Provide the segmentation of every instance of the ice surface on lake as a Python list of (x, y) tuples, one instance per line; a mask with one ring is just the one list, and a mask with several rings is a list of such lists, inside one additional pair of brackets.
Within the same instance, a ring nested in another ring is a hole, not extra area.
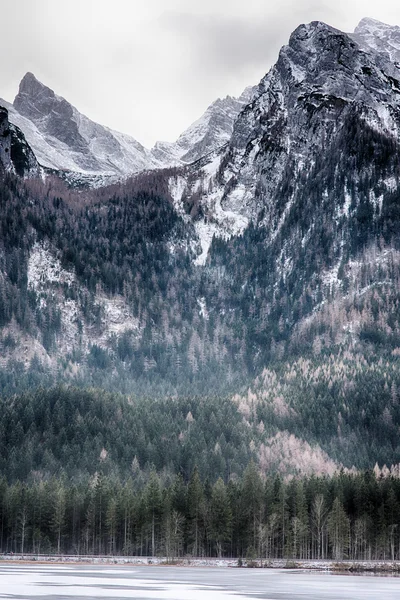
[(248, 600), (256, 598), (263, 600), (400, 600), (400, 578), (388, 577), (348, 576), (286, 570), (262, 569), (206, 568), (152, 566), (136, 567), (126, 566), (120, 568), (91, 566), (27, 565), (0, 565), (0, 598), (18, 600), (38, 599), (45, 600), (78, 600), (107, 598), (113, 600), (128, 598), (163, 600)]
[(206, 594), (211, 598), (217, 600), (237, 600), (237, 594), (212, 586), (188, 583), (183, 580), (165, 582), (161, 579), (152, 579), (150, 569), (148, 573), (148, 578), (143, 578), (143, 572), (139, 573), (134, 569), (128, 571), (130, 577), (124, 577), (124, 570), (77, 570), (72, 567), (31, 567), (23, 568), (11, 566), (0, 570), (0, 598), (22, 599), (39, 597), (58, 598), (136, 598), (190, 600), (203, 600)]

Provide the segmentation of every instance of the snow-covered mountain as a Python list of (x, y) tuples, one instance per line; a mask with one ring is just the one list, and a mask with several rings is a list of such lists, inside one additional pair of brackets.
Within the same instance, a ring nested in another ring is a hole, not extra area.
[(22, 130), (41, 164), (52, 169), (72, 171), (83, 174), (102, 174), (106, 176), (115, 176), (120, 178), (148, 168), (155, 168), (160, 166), (143, 146), (133, 138), (100, 125), (87, 118), (68, 102), (37, 80), (33, 74), (27, 73), (22, 80), (13, 105), (1, 101), (9, 110), (10, 120)]
[[(180, 179), (176, 174), (170, 179), (171, 192), (178, 209), (181, 197), (187, 202), (194, 195), (203, 215), (195, 224), (202, 243), (203, 252), (198, 260), (204, 262), (213, 236), (225, 237), (241, 233), (250, 222), (261, 219), (268, 228), (272, 240), (276, 237), (287, 219), (293, 218), (296, 194), (300, 194), (305, 180), (321, 157), (329, 158), (328, 146), (344, 131), (346, 121), (356, 118), (367, 127), (392, 140), (398, 140), (400, 133), (400, 65), (393, 63), (385, 53), (367, 52), (352, 37), (321, 22), (314, 22), (297, 28), (291, 37), (288, 45), (282, 48), (277, 62), (260, 83), (251, 103), (244, 108), (235, 121), (232, 137), (227, 147), (194, 165)], [(386, 189), (392, 185), (391, 181), (381, 182)]]
[(91, 182), (96, 186), (118, 180), (142, 171), (186, 164), (194, 161), (228, 142), (232, 133), (234, 121), (240, 111), (250, 99), (254, 90), (249, 86), (238, 99), (229, 96), (222, 100), (218, 99), (208, 108), (204, 115), (186, 130), (175, 143), (161, 142), (157, 143), (152, 150), (146, 149), (132, 137), (95, 123), (81, 113), (66, 100), (36, 79), (32, 73), (27, 73), (20, 82), (19, 91), (13, 104), (1, 99), (0, 103), (8, 109), (10, 121), (21, 129), (32, 148), (40, 164), (47, 168), (68, 172), (67, 176), (70, 180)]
[(363, 18), (356, 28), (352, 36), (364, 49), (368, 50), (372, 48), (378, 52), (386, 53), (389, 58), (394, 62), (400, 62), (400, 27), (388, 25), (374, 19), (368, 18)]
[(246, 88), (239, 98), (228, 96), (223, 99), (218, 99), (209, 106), (203, 115), (181, 134), (175, 143), (163, 142), (157, 142), (152, 150), (152, 154), (159, 160), (167, 165), (174, 164), (191, 163), (216, 150), (228, 142), (232, 134), (234, 122), (239, 113), (250, 101), (256, 89), (250, 86)]

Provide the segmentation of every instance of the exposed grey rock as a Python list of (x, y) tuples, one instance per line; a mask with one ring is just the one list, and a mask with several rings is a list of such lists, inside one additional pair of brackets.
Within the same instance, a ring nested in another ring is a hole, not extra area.
[(32, 73), (27, 73), (22, 80), (13, 107), (10, 111), (13, 122), (23, 130), (36, 153), (41, 164), (50, 168), (70, 171), (98, 177), (101, 173), (106, 178), (120, 179), (147, 168), (155, 168), (160, 166), (143, 146), (133, 138), (93, 122), (82, 114), (65, 99), (55, 94), (53, 90), (39, 82)]
[(10, 166), (11, 162), (11, 135), (9, 125), (8, 117), (8, 113), (7, 109), (0, 105), (0, 167), (7, 170)]
[[(267, 226), (272, 241), (290, 215), (295, 197), (318, 160), (328, 161), (332, 144), (351, 118), (356, 116), (360, 123), (394, 140), (400, 137), (400, 66), (390, 61), (387, 55), (364, 49), (350, 36), (321, 22), (313, 22), (297, 28), (290, 37), (289, 44), (281, 49), (277, 63), (261, 81), (252, 99), (237, 116), (229, 144), (219, 151), (219, 157), (210, 154), (208, 165), (203, 162), (193, 166), (186, 175), (186, 183), (179, 181), (180, 196), (188, 203), (192, 194), (203, 217), (195, 224), (203, 249), (201, 261), (205, 261), (207, 249), (213, 236), (225, 237), (239, 234), (252, 221)], [(175, 203), (179, 205), (175, 183), (171, 182)], [(337, 195), (343, 194), (343, 190), (337, 190)]]
[[(287, 169), (293, 170), (293, 178), (312, 163), (342, 126), (346, 115), (354, 109), (373, 127), (397, 138), (400, 130), (400, 68), (388, 61), (384, 56), (364, 52), (357, 43), (347, 35), (321, 22), (314, 22), (297, 28), (290, 38), (289, 44), (282, 49), (276, 64), (261, 82), (253, 102), (244, 109), (236, 121), (229, 147), (223, 160), (227, 164), (220, 174), (220, 182), (225, 186), (223, 206), (231, 210), (244, 210), (247, 204), (252, 214), (258, 210), (261, 201), (262, 206), (274, 211), (272, 199)], [(241, 196), (233, 193), (241, 184), (246, 191)], [(273, 220), (274, 228), (278, 224)]]
[(179, 136), (175, 143), (157, 142), (152, 151), (155, 157), (166, 164), (188, 164), (196, 161), (221, 147), (228, 142), (232, 134), (234, 122), (240, 112), (250, 101), (256, 88), (250, 86), (237, 98), (229, 96), (222, 99), (218, 99), (209, 106), (204, 114)]
[(22, 177), (39, 176), (41, 171), (40, 167), (32, 150), (27, 142), (23, 133), (18, 127), (9, 122), (8, 110), (4, 107), (0, 106), (0, 165), (6, 170), (13, 171)]
[(364, 49), (368, 50), (372, 49), (378, 52), (384, 53), (392, 62), (400, 62), (400, 27), (388, 25), (374, 19), (368, 18), (364, 18), (359, 23), (351, 37), (357, 41)]
[(84, 185), (96, 187), (118, 180), (144, 170), (187, 164), (196, 160), (227, 143), (232, 133), (234, 120), (253, 94), (254, 88), (248, 87), (239, 98), (228, 97), (214, 102), (201, 117), (182, 134), (175, 143), (158, 142), (150, 152), (133, 138), (93, 122), (82, 114), (66, 100), (36, 79), (32, 73), (27, 73), (22, 80), (13, 105), (2, 101), (9, 111), (11, 122), (20, 127), (34, 150), (39, 161), (45, 167), (63, 172), (63, 177), (76, 183), (84, 181)]

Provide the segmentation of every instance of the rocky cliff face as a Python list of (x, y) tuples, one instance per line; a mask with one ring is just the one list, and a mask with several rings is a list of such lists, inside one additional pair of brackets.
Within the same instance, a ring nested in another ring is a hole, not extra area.
[[(390, 57), (323, 23), (315, 22), (298, 27), (249, 102), (239, 111), (230, 138), (221, 148), (238, 105), (231, 100), (213, 105), (207, 118), (181, 139), (182, 156), (204, 140), (212, 122), (218, 145), (194, 163), (170, 169), (147, 172), (110, 190), (93, 190), (84, 195), (60, 191), (52, 182), (16, 185), (13, 178), (5, 178), (0, 205), (0, 375), (35, 386), (45, 377), (140, 394), (207, 394), (245, 387), (246, 392), (233, 398), (250, 431), (270, 428), (259, 448), (259, 459), (264, 469), (274, 468), (274, 449), (304, 450), (305, 460), (320, 462), (321, 456), (298, 439), (316, 441), (335, 460), (355, 461), (362, 469), (375, 460), (398, 460), (400, 366), (400, 162), (400, 68)], [(25, 94), (19, 100), (33, 131), (46, 130), (46, 145), (56, 138), (80, 157), (86, 135), (65, 103), (28, 80)], [(0, 112), (4, 165), (13, 147), (5, 110)], [(72, 138), (46, 121), (50, 102), (60, 128), (71, 126)], [(35, 117), (32, 94), (43, 110)]]
[(11, 140), (8, 117), (8, 111), (4, 107), (0, 106), (0, 166), (7, 170), (9, 168), (11, 159)]
[(0, 165), (7, 171), (14, 172), (22, 177), (32, 176), (30, 177), (40, 176), (41, 170), (36, 158), (23, 133), (18, 127), (9, 122), (9, 117), (8, 110), (4, 107), (0, 106)]
[(383, 53), (393, 62), (400, 62), (400, 27), (388, 25), (376, 20), (368, 18), (364, 18), (360, 22), (351, 37), (360, 44), (364, 49), (368, 50), (372, 49), (378, 52)]
[[(39, 289), (41, 294), (51, 298), (47, 329), (51, 329), (50, 353), (63, 345), (54, 341), (57, 335), (70, 340), (71, 352), (93, 352), (92, 359), (106, 365), (112, 360), (128, 362), (135, 375), (152, 371), (163, 377), (176, 377), (184, 371), (189, 377), (224, 369), (231, 379), (242, 371), (260, 369), (272, 358), (280, 358), (316, 342), (316, 348), (356, 342), (378, 329), (394, 345), (400, 338), (400, 321), (390, 308), (397, 304), (399, 273), (399, 184), (400, 68), (384, 54), (366, 50), (350, 36), (323, 23), (315, 22), (298, 27), (268, 74), (236, 118), (230, 141), (190, 165), (146, 174), (118, 188), (115, 197), (106, 198), (107, 191), (95, 193), (89, 208), (75, 213), (71, 206), (44, 196), (41, 211), (34, 207), (31, 219), (51, 247), (51, 253), (68, 272), (73, 272), (78, 292), (69, 291), (61, 301), (50, 286)], [(128, 300), (125, 309), (135, 323), (135, 334), (123, 330), (100, 333), (106, 330), (105, 308), (88, 300), (100, 289), (106, 306), (114, 294)], [(39, 247), (28, 244), (18, 262), (23, 263)], [(72, 298), (77, 304), (76, 317), (63, 316)], [(45, 331), (40, 309), (36, 314), (38, 332)], [(15, 258), (9, 258), (11, 290), (13, 277)], [(29, 102), (24, 109), (31, 120), (33, 110)], [(56, 293), (64, 294), (62, 281)], [(25, 199), (15, 198), (17, 207)]]
[[(9, 110), (10, 121), (21, 129), (35, 153), (40, 164), (56, 170), (63, 170), (68, 181), (79, 184), (87, 182), (96, 187), (115, 181), (144, 170), (189, 164), (212, 154), (213, 169), (215, 165), (215, 153), (229, 142), (236, 161), (240, 161), (237, 149), (242, 143), (252, 142), (258, 153), (257, 138), (247, 139), (254, 124), (240, 118), (231, 137), (236, 119), (243, 109), (253, 101), (255, 96), (265, 96), (267, 85), (276, 96), (278, 90), (273, 79), (282, 76), (286, 86), (303, 89), (308, 94), (307, 84), (311, 82), (313, 90), (318, 89), (318, 76), (321, 81), (329, 69), (316, 54), (321, 50), (323, 55), (338, 63), (330, 65), (330, 71), (336, 71), (332, 80), (332, 73), (319, 93), (329, 93), (334, 79), (336, 79), (336, 91), (332, 89), (332, 95), (340, 101), (346, 88), (340, 89), (343, 83), (357, 89), (357, 80), (351, 81), (350, 69), (356, 66), (352, 58), (346, 73), (338, 58), (331, 56), (333, 48), (322, 44), (318, 49), (309, 38), (308, 54), (301, 40), (296, 40), (297, 32), (286, 49), (282, 51), (274, 72), (263, 79), (259, 88), (248, 87), (239, 98), (228, 97), (216, 100), (197, 121), (181, 134), (175, 142), (158, 142), (151, 151), (146, 149), (132, 137), (113, 131), (94, 122), (83, 115), (66, 100), (38, 81), (30, 72), (23, 78), (13, 105), (0, 101)], [(347, 45), (356, 42), (356, 47), (369, 54), (373, 51), (382, 56), (372, 61), (377, 64), (386, 59), (392, 63), (400, 60), (400, 28), (366, 18), (361, 21), (353, 34), (347, 36), (338, 31), (336, 35), (345, 36)], [(244, 178), (242, 184), (232, 187), (233, 196), (223, 192), (225, 208), (248, 217), (248, 213), (254, 214), (258, 209), (248, 204), (254, 204), (254, 184)], [(276, 122), (269, 135), (274, 137), (279, 126)], [(345, 62), (347, 50), (342, 49), (341, 60)], [(360, 74), (364, 83), (368, 76), (365, 71)], [(278, 136), (283, 139), (287, 132), (285, 128)], [(278, 171), (283, 167), (279, 160), (277, 164)], [(216, 208), (217, 222), (221, 219)], [(255, 105), (259, 112), (265, 110)], [(310, 100), (304, 97), (304, 105)], [(210, 204), (215, 205), (215, 196)], [(360, 54), (358, 61), (364, 61)], [(371, 68), (365, 63), (365, 70)], [(314, 81), (315, 67), (317, 77)], [(250, 108), (246, 114), (252, 114)]]
[[(277, 63), (260, 83), (252, 100), (238, 115), (229, 144), (223, 151), (198, 165), (197, 175), (192, 172), (180, 184), (180, 197), (196, 195), (204, 218), (197, 223), (198, 231), (208, 229), (212, 234), (223, 236), (242, 232), (249, 222), (258, 220), (269, 229), (271, 240), (275, 239), (286, 220), (291, 218), (296, 210), (296, 200), (303, 192), (305, 179), (310, 177), (317, 164), (334, 160), (335, 149), (350, 122), (357, 122), (359, 127), (369, 129), (395, 143), (398, 139), (400, 127), (400, 67), (390, 61), (386, 55), (366, 51), (348, 35), (320, 22), (300, 26), (292, 35), (288, 45), (281, 50)], [(382, 185), (392, 190), (392, 180), (390, 176)], [(342, 196), (347, 192), (343, 187), (335, 191)]]
[[(246, 204), (253, 211), (260, 205), (274, 211), (274, 204), (272, 200), (288, 169), (292, 171), (291, 176), (292, 181), (313, 164), (320, 153), (326, 151), (333, 138), (337, 135), (348, 117), (356, 113), (361, 120), (384, 135), (397, 138), (400, 125), (400, 68), (380, 57), (367, 54), (348, 36), (322, 23), (316, 22), (309, 25), (302, 25), (292, 35), (288, 45), (281, 50), (277, 64), (261, 82), (254, 102), (246, 108), (236, 121), (231, 141), (225, 156), (226, 165), (220, 173), (220, 181), (225, 183), (223, 205), (240, 210)], [(238, 202), (238, 188), (244, 186), (243, 201)], [(279, 225), (274, 218), (271, 224), (275, 228)]]

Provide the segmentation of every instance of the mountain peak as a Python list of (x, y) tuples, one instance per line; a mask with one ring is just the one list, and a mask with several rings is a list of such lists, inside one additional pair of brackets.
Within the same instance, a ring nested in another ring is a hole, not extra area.
[(40, 91), (46, 90), (50, 95), (55, 95), (53, 91), (38, 80), (33, 73), (27, 72), (21, 80), (19, 87), (19, 91), (15, 99), (14, 104), (16, 100), (18, 105), (18, 97), (21, 95), (26, 95), (31, 96), (36, 94)]
[[(307, 24), (303, 24), (297, 27), (291, 35), (289, 41), (288, 45), (283, 47), (280, 54), (281, 60), (287, 59), (291, 62), (299, 63), (303, 69), (309, 70), (310, 64), (316, 64), (321, 62), (321, 57), (324, 56), (328, 57), (328, 61), (333, 62), (332, 53), (337, 53), (343, 45), (347, 46), (352, 43), (349, 37), (343, 32), (332, 27), (321, 21), (314, 21)], [(336, 68), (332, 62), (332, 68)]]
[(290, 45), (297, 40), (301, 41), (305, 41), (313, 37), (315, 34), (320, 33), (325, 34), (329, 33), (333, 33), (342, 34), (342, 32), (330, 26), (322, 21), (313, 21), (306, 24), (302, 24), (297, 27), (293, 32), (290, 37), (289, 44)]
[(400, 62), (400, 27), (396, 25), (389, 25), (371, 18), (363, 18), (357, 26), (352, 37), (367, 51), (373, 50), (385, 55), (393, 62)]
[[(46, 86), (37, 79), (33, 73), (27, 72), (21, 80), (18, 93), (15, 98), (13, 103), (14, 107), (19, 113), (35, 122), (38, 119), (47, 116), (53, 102), (61, 99), (57, 97), (53, 90)], [(68, 102), (64, 102), (67, 106)]]
[(355, 29), (354, 33), (359, 33), (368, 30), (370, 31), (380, 29), (380, 30), (387, 29), (397, 28), (397, 26), (392, 26), (375, 19), (367, 17), (363, 17)]
[(28, 71), (23, 77), (20, 83), (20, 87), (23, 87), (32, 83), (32, 82), (39, 83), (41, 83), (39, 81), (33, 73)]

